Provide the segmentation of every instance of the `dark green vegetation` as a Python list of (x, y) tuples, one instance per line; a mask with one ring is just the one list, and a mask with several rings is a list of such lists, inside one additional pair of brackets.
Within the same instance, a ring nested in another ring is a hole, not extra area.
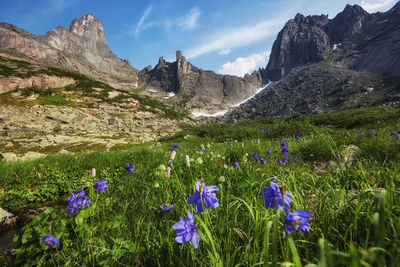
[[(0, 75), (7, 77), (13, 76), (14, 77), (26, 78), (38, 75), (45, 74), (50, 76), (67, 77), (74, 79), (76, 83), (63, 88), (40, 89), (35, 87), (16, 89), (22, 96), (26, 97), (37, 94), (38, 98), (33, 104), (96, 108), (94, 101), (78, 102), (72, 100), (84, 97), (93, 98), (99, 101), (117, 105), (123, 103), (129, 103), (133, 100), (139, 102), (139, 110), (151, 112), (164, 118), (177, 119), (190, 118), (185, 110), (180, 110), (179, 112), (172, 107), (148, 96), (139, 95), (143, 88), (133, 89), (129, 91), (116, 89), (103, 82), (91, 78), (74, 72), (56, 67), (40, 67), (24, 61), (6, 58), (0, 56)], [(0, 95), (0, 104), (27, 105), (26, 101), (17, 101), (11, 97), (11, 91)], [(109, 93), (113, 91), (120, 92), (118, 96), (109, 99)]]
[[(42, 200), (64, 198), (82, 186), (94, 203), (71, 217), (64, 213), (67, 208), (67, 201), (64, 209), (48, 209), (20, 231), (17, 238), (18, 248), (12, 259), (13, 264), (50, 265), (183, 266), (255, 266), (283, 266), (284, 261), (293, 265), (326, 266), (398, 266), (400, 259), (400, 191), (400, 140), (393, 133), (400, 130), (399, 109), (389, 108), (374, 108), (311, 116), (294, 115), (282, 118), (243, 122), (235, 125), (213, 124), (188, 128), (173, 139), (161, 143), (144, 145), (124, 152), (103, 153), (99, 152), (51, 156), (35, 161), (0, 165), (0, 183), (2, 190), (1, 206), (13, 209), (37, 199)], [(286, 186), (292, 197), (291, 210), (303, 209), (313, 213), (309, 232), (296, 232), (286, 239), (282, 238), (284, 212), (264, 208), (259, 194), (264, 187), (269, 186), (272, 175), (278, 175), (277, 183)], [(188, 197), (195, 192), (194, 185), (199, 179), (209, 185), (216, 185), (220, 189), (216, 193), (220, 206), (201, 213), (195, 213), (195, 206), (186, 204)], [(189, 210), (193, 210), (201, 239), (198, 250), (194, 250), (191, 243), (179, 244), (175, 241), (176, 234), (172, 227), (181, 217), (186, 218)], [(92, 186), (97, 179), (89, 177), (86, 172), (96, 167), (98, 176), (109, 181), (107, 191), (98, 195)], [(289, 157), (299, 156), (299, 163), (278, 164), (282, 138), (288, 142)], [(40, 238), (48, 234), (55, 235), (60, 240), (61, 250), (48, 248)], [(169, 179), (165, 176), (172, 145), (177, 141), (179, 146)], [(176, 203), (175, 212), (161, 213), (160, 205)], [(127, 162), (137, 164), (134, 175), (123, 168)], [(265, 166), (251, 157), (253, 153), (261, 154), (266, 161)], [(188, 168), (185, 163), (185, 154), (193, 160)], [(200, 144), (207, 148), (206, 152), (197, 151)], [(240, 162), (240, 169), (233, 169), (233, 162)], [(259, 127), (267, 127), (271, 133), (260, 131)], [(7, 198), (10, 191), (14, 197)], [(268, 155), (270, 147), (273, 154)]]

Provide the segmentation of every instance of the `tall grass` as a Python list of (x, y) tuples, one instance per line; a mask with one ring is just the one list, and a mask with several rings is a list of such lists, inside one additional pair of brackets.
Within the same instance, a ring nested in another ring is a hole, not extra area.
[[(107, 191), (98, 195), (92, 187), (96, 179), (86, 179), (66, 186), (71, 193), (82, 185), (93, 200), (93, 204), (76, 215), (71, 217), (64, 213), (64, 209), (49, 209), (24, 227), (16, 239), (19, 245), (13, 260), (13, 264), (50, 265), (96, 265), (157, 266), (282, 266), (289, 263), (295, 266), (313, 265), (324, 266), (395, 266), (399, 263), (400, 247), (399, 235), (400, 227), (400, 202), (399, 198), (400, 172), (399, 162), (391, 159), (398, 158), (399, 142), (383, 129), (378, 130), (379, 136), (358, 136), (358, 131), (345, 131), (352, 135), (343, 140), (333, 133), (314, 127), (312, 136), (307, 134), (299, 138), (284, 138), (288, 141), (289, 157), (299, 156), (299, 163), (278, 164), (277, 158), (282, 156), (280, 152), (281, 136), (278, 140), (265, 136), (259, 139), (245, 138), (241, 141), (233, 141), (230, 147), (227, 142), (213, 142), (202, 139), (188, 140), (181, 143), (172, 168), (171, 177), (167, 178), (166, 173), (172, 143), (153, 145), (126, 152), (80, 154), (46, 158), (33, 163), (3, 164), (2, 184), (13, 188), (35, 184), (40, 188), (42, 181), (30, 177), (39, 167), (56, 170), (63, 178), (56, 181), (84, 176), (84, 171), (96, 166), (100, 177), (109, 181)], [(309, 232), (296, 232), (284, 239), (282, 235), (285, 212), (275, 209), (264, 209), (262, 197), (258, 194), (268, 185), (275, 174), (279, 184), (286, 186), (292, 197), (291, 210), (303, 209), (312, 213)], [(196, 214), (194, 205), (187, 204), (188, 197), (195, 192), (195, 184), (199, 179), (209, 185), (218, 185), (219, 206)], [(178, 244), (175, 240), (176, 235), (172, 227), (181, 217), (186, 218), (189, 210), (193, 211), (201, 239), (199, 249), (194, 249), (190, 243)], [(341, 145), (355, 144), (361, 148), (361, 153), (348, 162), (335, 158), (335, 152), (340, 153)], [(47, 248), (40, 237), (48, 234), (57, 235), (62, 245), (60, 250)], [(160, 206), (165, 203), (175, 203), (175, 212), (161, 213)], [(126, 163), (137, 164), (134, 175), (124, 169)], [(252, 153), (259, 153), (266, 161), (265, 165), (252, 158)], [(378, 156), (373, 149), (374, 145), (378, 149), (387, 149), (384, 157)], [(199, 140), (207, 148), (206, 152), (198, 151)], [(259, 135), (258, 126), (247, 130), (254, 135)], [(186, 166), (185, 154), (192, 159), (190, 168)], [(233, 162), (240, 162), (240, 169), (233, 169)], [(329, 162), (331, 167), (320, 167)], [(269, 147), (273, 152), (268, 155)]]

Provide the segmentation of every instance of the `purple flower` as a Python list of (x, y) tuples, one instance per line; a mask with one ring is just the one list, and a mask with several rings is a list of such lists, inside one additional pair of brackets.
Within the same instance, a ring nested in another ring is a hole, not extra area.
[(77, 214), (75, 213), (79, 213), (79, 211), (77, 207), (78, 206), (72, 206), (68, 205), (68, 207), (66, 211), (64, 212), (71, 216)]
[(233, 164), (233, 168), (239, 169), (240, 168), (239, 164), (241, 163), (237, 162), (234, 162)]
[(134, 173), (135, 172), (134, 168), (137, 166), (134, 164), (127, 163), (125, 167), (126, 170), (132, 172), (130, 173)]
[(55, 245), (57, 245), (57, 248), (60, 248), (59, 239), (58, 241), (57, 237), (49, 234), (42, 238), (42, 239), (46, 244), (49, 248), (51, 248)]
[(284, 195), (282, 195), (280, 187), (275, 183), (271, 180), (271, 186), (269, 187), (265, 187), (261, 192), (259, 195), (262, 195), (264, 200), (263, 204), (266, 209), (269, 208), (273, 208), (277, 207), (282, 210), (285, 208), (285, 212), (290, 207), (291, 197), (290, 193), (286, 191), (285, 187), (282, 188), (283, 194)]
[(309, 231), (309, 218), (314, 216), (308, 212), (304, 210), (296, 210), (295, 212), (289, 213), (285, 216), (284, 230), (283, 234), (283, 238), (287, 237), (286, 236), (286, 231), (289, 235), (290, 234), (298, 230), (301, 231)]
[(99, 192), (97, 193), (104, 192), (105, 192), (108, 187), (108, 184), (107, 186), (108, 181), (106, 180), (102, 180), (100, 179), (95, 183), (94, 188)]
[(298, 162), (298, 156), (294, 156), (294, 157), (293, 159), (296, 165)]
[(285, 157), (288, 156), (287, 142), (284, 140), (282, 140), (281, 145), (281, 149), (282, 153)]
[(258, 156), (257, 153), (253, 153), (252, 157), (253, 157), (254, 160), (258, 160)]
[(172, 168), (174, 164), (174, 162), (170, 160), (168, 163), (168, 166)]
[(215, 186), (208, 186), (204, 183), (200, 181), (199, 180), (196, 184), (196, 192), (194, 193), (188, 198), (187, 203), (190, 204), (196, 204), (196, 211), (198, 212), (202, 212), (204, 207), (206, 210), (212, 206), (216, 209), (219, 205), (218, 200), (216, 197), (215, 191), (219, 191), (219, 189)]
[(165, 204), (162, 206), (160, 206), (162, 210), (161, 212), (169, 212), (174, 210), (175, 204), (170, 205), (166, 203), (167, 204)]
[(176, 232), (177, 236), (175, 239), (177, 242), (182, 244), (185, 243), (189, 242), (191, 239), (194, 248), (197, 249), (199, 244), (200, 239), (200, 235), (198, 233), (198, 228), (196, 224), (194, 224), (194, 216), (190, 210), (188, 213), (188, 219), (187, 219), (180, 217), (179, 221), (173, 225), (173, 228)]
[(179, 149), (178, 143), (177, 145), (176, 143), (171, 147), (171, 151), (176, 151), (174, 150)]
[(296, 140), (300, 140), (298, 139), (301, 137), (297, 136), (295, 138)]
[(88, 196), (86, 194), (82, 186), (80, 190), (76, 190), (75, 193), (71, 194), (69, 198), (67, 199), (68, 203), (68, 207), (66, 211), (64, 212), (66, 213), (71, 216), (72, 215), (76, 215), (74, 214), (79, 213), (78, 207), (84, 206), (82, 207), (88, 207), (92, 202), (89, 200), (92, 199)]
[(272, 152), (271, 148), (269, 148), (268, 153), (268, 155), (271, 155), (271, 150)]
[(228, 146), (231, 146), (233, 144), (230, 142), (228, 142)]
[(337, 153), (335, 153), (336, 158), (339, 159), (340, 159), (340, 155)]
[(199, 146), (199, 151), (201, 151), (205, 152), (206, 151), (206, 147), (204, 147), (200, 145)]
[(396, 136), (398, 134), (395, 132), (390, 133), (391, 136)]

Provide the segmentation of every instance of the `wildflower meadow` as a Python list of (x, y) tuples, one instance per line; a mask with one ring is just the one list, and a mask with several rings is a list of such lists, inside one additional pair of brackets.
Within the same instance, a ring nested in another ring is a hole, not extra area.
[[(257, 121), (235, 125), (235, 132), (228, 125), (219, 125), (190, 127), (183, 132), (159, 142), (140, 145), (128, 151), (108, 152), (94, 152), (64, 155), (54, 155), (28, 163), (0, 164), (2, 177), (1, 187), (13, 194), (14, 198), (1, 197), (2, 206), (15, 210), (36, 201), (38, 194), (46, 201), (57, 201), (58, 205), (47, 209), (22, 228), (14, 238), (17, 246), (9, 264), (17, 266), (337, 266), (400, 266), (400, 139), (400, 123), (397, 118), (391, 119), (377, 116), (357, 126), (345, 127), (331, 119), (329, 128), (316, 122), (322, 117), (304, 121), (295, 117)], [(96, 168), (98, 176), (92, 177), (84, 173), (92, 168)]]

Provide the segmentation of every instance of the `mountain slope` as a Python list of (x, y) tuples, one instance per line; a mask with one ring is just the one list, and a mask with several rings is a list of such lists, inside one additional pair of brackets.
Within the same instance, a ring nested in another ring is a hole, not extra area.
[(70, 25), (70, 29), (60, 26), (42, 36), (37, 36), (15, 26), (7, 23), (0, 23), (0, 47), (4, 53), (23, 55), (28, 58), (39, 60), (46, 64), (53, 65), (65, 68), (103, 80), (113, 86), (119, 88), (124, 88), (137, 86), (137, 80), (138, 70), (132, 67), (128, 61), (119, 58), (108, 48), (104, 31), (102, 24), (96, 17), (91, 14), (87, 14), (79, 19), (75, 19)]
[(224, 116), (223, 120), (231, 122), (248, 119), (259, 119), (267, 117), (281, 116), (294, 113), (309, 114), (330, 112), (348, 108), (373, 106), (384, 104), (400, 104), (400, 79), (385, 79), (381, 77), (370, 74), (357, 72), (341, 67), (325, 64), (317, 63), (297, 68), (284, 77), (278, 82), (273, 83), (250, 100), (229, 112)]

